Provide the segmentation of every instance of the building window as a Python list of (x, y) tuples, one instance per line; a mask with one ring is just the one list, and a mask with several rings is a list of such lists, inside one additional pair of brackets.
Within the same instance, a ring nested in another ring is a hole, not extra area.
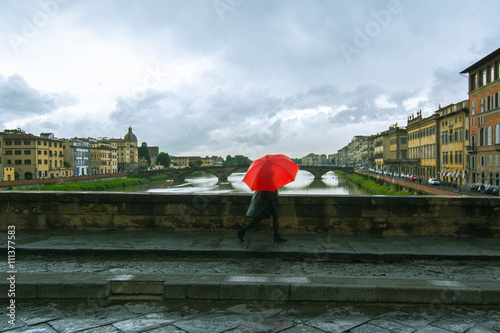
[(22, 160), (15, 160), (15, 165), (22, 165)]
[(471, 75), (470, 80), (470, 90), (472, 91), (476, 89), (477, 89), (477, 74), (475, 73)]
[(487, 132), (487, 145), (492, 145), (492, 129), (491, 124), (489, 127), (488, 125)]
[(20, 150), (16, 150), (15, 153), (15, 155), (22, 155), (22, 151)]
[(12, 150), (6, 150), (5, 153), (5, 155), (12, 155)]
[(26, 165), (31, 165), (31, 160), (25, 160), (24, 163)]
[(475, 118), (471, 118), (471, 126), (475, 126)]
[(484, 98), (482, 98), (481, 101), (481, 107), (480, 111), (481, 113), (484, 112)]
[(486, 160), (485, 156), (480, 156), (480, 166), (483, 167), (486, 165)]
[(31, 155), (31, 150), (25, 150), (24, 153), (24, 155)]
[(18, 140), (13, 143), (16, 145), (21, 145), (21, 141), (18, 141)]
[(495, 127), (495, 144), (500, 144), (500, 124), (497, 123)]
[(489, 65), (488, 68), (487, 79), (487, 83), (489, 83), (493, 81), (494, 79), (494, 65), (492, 64), (493, 65)]

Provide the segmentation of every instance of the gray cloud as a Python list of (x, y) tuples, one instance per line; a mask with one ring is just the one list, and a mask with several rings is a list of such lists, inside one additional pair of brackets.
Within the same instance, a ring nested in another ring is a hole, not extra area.
[(0, 110), (2, 111), (3, 121), (10, 120), (6, 117), (21, 117), (48, 114), (55, 111), (60, 107), (76, 104), (76, 100), (68, 94), (54, 93), (43, 93), (31, 87), (22, 76), (15, 74), (8, 77), (0, 76)]
[[(466, 99), (466, 80), (458, 74), (465, 67), (497, 48), (500, 23), (496, 18), (500, 3), (491, 0), (461, 1), (451, 7), (448, 2), (399, 0), (402, 10), (382, 26), (374, 15), (388, 9), (387, 0), (366, 1), (314, 0), (224, 1), (231, 9), (219, 13), (211, 0), (189, 1), (109, 0), (105, 2), (68, 1), (49, 24), (15, 57), (0, 49), (0, 54), (9, 71), (20, 74), (0, 78), (0, 123), (43, 114), (45, 122), (24, 122), (34, 132), (55, 131), (58, 136), (97, 136), (122, 137), (131, 125), (140, 142), (161, 146), (161, 150), (176, 154), (192, 153), (207, 154), (259, 154), (265, 151), (288, 151), (298, 155), (309, 152), (336, 152), (355, 134), (373, 134), (406, 117), (420, 107), (430, 113), (440, 104), (445, 105)], [(139, 67), (198, 63), (202, 59), (210, 64), (192, 76), (187, 69), (172, 85), (167, 84), (170, 78), (167, 72), (153, 89), (146, 89), (136, 96), (130, 96), (131, 86), (143, 86)], [(90, 74), (81, 85), (68, 92), (43, 92), (32, 87), (23, 79), (40, 74), (54, 80), (82, 73), (76, 69), (88, 68)], [(0, 2), (0, 28), (20, 33), (24, 18), (29, 18), (41, 8), (37, 3), (25, 6), (16, 1)], [(348, 61), (339, 46), (343, 43), (354, 45), (357, 32), (370, 25), (379, 24), (381, 28)], [(74, 33), (90, 44), (104, 48), (102, 53), (89, 50), (89, 55), (99, 54), (98, 60), (89, 61), (79, 48), (74, 54), (67, 37)], [(136, 64), (124, 66), (122, 71), (104, 71), (116, 58), (105, 59), (108, 44)], [(63, 53), (59, 66), (45, 70), (36, 64), (48, 63), (48, 59), (39, 59), (39, 53), (51, 46), (50, 57)], [(92, 82), (116, 82), (116, 77), (127, 83), (119, 89), (97, 86), (91, 91)], [(68, 119), (58, 120), (57, 113), (64, 105), (73, 111)], [(108, 99), (99, 106), (82, 100), (100, 98), (107, 94)], [(79, 108), (74, 97), (98, 110)], [(473, 25), (464, 24), (463, 17), (478, 21)], [(139, 81), (130, 83), (128, 79), (136, 75)]]

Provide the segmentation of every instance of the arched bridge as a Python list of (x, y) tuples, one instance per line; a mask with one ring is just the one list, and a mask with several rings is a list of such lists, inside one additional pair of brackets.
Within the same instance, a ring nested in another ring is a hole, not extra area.
[[(237, 171), (246, 171), (249, 167), (241, 166), (236, 166), (234, 167), (200, 167), (196, 168), (170, 169), (147, 171), (141, 171), (140, 177), (148, 179), (158, 175), (167, 175), (171, 177), (175, 183), (181, 183), (185, 182), (185, 178), (191, 174), (197, 171), (207, 172), (212, 174), (217, 177), (219, 182), (227, 182), (230, 175)], [(314, 175), (315, 180), (320, 180), (323, 175), (329, 171), (341, 170), (347, 173), (352, 173), (354, 172), (352, 167), (324, 166), (300, 166), (301, 170), (307, 171)]]
[(316, 180), (320, 180), (322, 176), (326, 173), (330, 171), (343, 171), (346, 173), (354, 173), (354, 169), (351, 167), (343, 167), (330, 165), (326, 165), (324, 166), (300, 166), (301, 171), (302, 170), (307, 171), (314, 175), (314, 179)]
[(234, 166), (236, 167), (202, 167), (194, 168), (172, 169), (168, 169), (148, 171), (142, 171), (140, 176), (143, 178), (151, 178), (158, 175), (167, 175), (171, 177), (175, 183), (181, 183), (185, 182), (185, 178), (191, 174), (195, 172), (200, 171), (210, 173), (217, 177), (219, 182), (227, 182), (230, 175), (235, 172), (239, 170), (246, 171), (249, 167)]

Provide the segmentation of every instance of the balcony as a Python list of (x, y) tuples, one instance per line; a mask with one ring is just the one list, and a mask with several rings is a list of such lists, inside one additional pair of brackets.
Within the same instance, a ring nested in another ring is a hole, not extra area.
[(468, 145), (470, 146), (466, 146), (466, 149), (467, 153), (472, 154), (477, 152), (477, 147), (475, 146)]

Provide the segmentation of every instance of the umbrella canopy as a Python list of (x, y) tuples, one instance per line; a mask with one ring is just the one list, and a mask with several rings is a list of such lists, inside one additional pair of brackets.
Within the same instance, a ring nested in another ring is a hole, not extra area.
[(281, 154), (275, 155), (266, 155), (254, 161), (250, 166), (243, 180), (253, 191), (274, 191), (283, 186), (295, 180), (296, 175), (300, 167), (288, 157)]

